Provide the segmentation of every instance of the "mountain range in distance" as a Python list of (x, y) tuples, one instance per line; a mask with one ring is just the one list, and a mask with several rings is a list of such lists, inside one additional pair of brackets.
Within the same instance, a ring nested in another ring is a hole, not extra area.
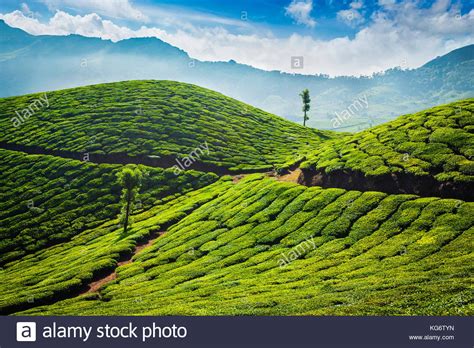
[(465, 46), (433, 60), (418, 68), (406, 70), (394, 68), (372, 76), (352, 77), (330, 77), (326, 75), (303, 75), (261, 70), (232, 61), (226, 62), (204, 62), (190, 57), (187, 53), (156, 38), (136, 38), (115, 42), (76, 35), (62, 36), (33, 36), (19, 29), (10, 27), (0, 19), (0, 97), (19, 95), (48, 90), (53, 90), (107, 82), (143, 79), (173, 80), (195, 84), (212, 89), (293, 121), (302, 123), (302, 116), (299, 93), (303, 87), (310, 90), (312, 101), (308, 125), (315, 128), (348, 131), (358, 131), (390, 120), (399, 115), (462, 99), (474, 97), (474, 45)]

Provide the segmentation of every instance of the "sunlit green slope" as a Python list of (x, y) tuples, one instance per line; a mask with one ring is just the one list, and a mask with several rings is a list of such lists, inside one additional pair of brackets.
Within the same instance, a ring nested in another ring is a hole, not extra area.
[(328, 142), (316, 148), (303, 164), (302, 168), (317, 170), (323, 169), (327, 174), (338, 170), (355, 171), (361, 172), (367, 176), (378, 176), (396, 173), (407, 173), (422, 177), (432, 176), (440, 183), (449, 181), (460, 182), (474, 182), (474, 99), (468, 99), (450, 104), (436, 107), (413, 114), (402, 116), (392, 121), (343, 138)]
[[(64, 150), (105, 154), (120, 153), (131, 155), (141, 155), (185, 157), (198, 147), (208, 147), (200, 157), (199, 161), (233, 169), (270, 169), (288, 162), (294, 162), (301, 154), (325, 140), (335, 137), (337, 133), (306, 128), (213, 91), (193, 85), (169, 81), (129, 81), (89, 86), (52, 92), (0, 99), (0, 127), (5, 130), (0, 137), (0, 141), (15, 144), (39, 146), (46, 149)], [(24, 121), (14, 119), (29, 114), (28, 108), (35, 112)]]
[[(110, 222), (97, 229), (85, 232), (69, 243), (38, 253), (30, 259), (17, 262), (0, 271), (0, 276), (10, 285), (1, 289), (4, 294), (3, 307), (33, 296), (38, 305), (22, 314), (134, 315), (222, 315), (226, 314), (311, 315), (463, 315), (472, 314), (473, 235), (474, 204), (450, 199), (422, 198), (412, 195), (389, 195), (379, 192), (346, 191), (341, 189), (324, 189), (280, 182), (258, 175), (251, 175), (237, 183), (225, 178), (216, 183), (138, 215), (130, 237), (118, 243), (114, 243), (119, 233)], [(118, 267), (116, 280), (104, 285), (99, 291), (41, 307), (39, 298), (51, 296), (52, 287), (58, 296), (68, 288), (90, 280), (100, 266), (112, 266), (122, 250), (129, 248), (140, 235), (146, 235), (154, 231), (167, 231), (151, 245), (134, 256), (131, 263)]]
[[(94, 227), (105, 221), (116, 218), (121, 208), (119, 201), (121, 190), (116, 177), (117, 172), (121, 170), (122, 166), (77, 161), (58, 157), (39, 155), (29, 155), (19, 152), (0, 149), (0, 191), (2, 198), (0, 202), (0, 265), (49, 246), (70, 240), (74, 236), (89, 228)], [(169, 169), (142, 167), (145, 175), (136, 207), (139, 211), (160, 203), (161, 199), (204, 186), (216, 180), (216, 174), (187, 171), (177, 176)]]

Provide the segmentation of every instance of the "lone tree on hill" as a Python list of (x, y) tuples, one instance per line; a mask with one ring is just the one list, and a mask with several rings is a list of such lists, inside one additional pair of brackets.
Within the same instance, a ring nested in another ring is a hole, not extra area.
[(311, 101), (308, 89), (304, 89), (300, 94), (303, 104), (302, 110), (304, 113), (304, 119), (303, 126), (305, 126), (306, 121), (310, 119), (309, 118), (307, 115), (307, 113), (310, 109), (310, 103)]
[(122, 186), (122, 193), (121, 200), (123, 205), (121, 210), (120, 221), (124, 228), (123, 235), (126, 235), (128, 227), (131, 226), (132, 220), (131, 222), (130, 214), (133, 210), (135, 201), (139, 191), (143, 174), (138, 167), (135, 168), (125, 167), (122, 171), (117, 174), (119, 184)]

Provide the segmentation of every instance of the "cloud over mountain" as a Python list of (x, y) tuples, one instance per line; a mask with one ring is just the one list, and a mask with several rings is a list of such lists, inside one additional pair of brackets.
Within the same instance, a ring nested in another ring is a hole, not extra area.
[[(244, 32), (234, 31), (227, 26), (216, 21), (207, 26), (195, 25), (191, 22), (177, 25), (173, 28), (160, 27), (156, 22), (133, 29), (126, 25), (121, 25), (96, 13), (90, 13), (83, 15), (72, 15), (67, 12), (58, 10), (46, 23), (30, 17), (19, 10), (0, 15), (9, 25), (21, 28), (34, 35), (46, 34), (55, 35), (77, 34), (116, 41), (133, 37), (157, 37), (188, 52), (190, 56), (201, 60), (216, 61), (225, 61), (232, 60), (262, 69), (308, 74), (323, 73), (333, 76), (344, 75), (367, 75), (397, 66), (408, 68), (418, 67), (436, 56), (445, 54), (454, 49), (473, 43), (474, 39), (471, 33), (474, 26), (474, 10), (461, 14), (459, 6), (447, 0), (439, 0), (427, 8), (420, 8), (414, 0), (398, 3), (383, 0), (380, 8), (372, 14), (369, 22), (360, 27), (353, 37), (345, 36), (328, 39), (297, 33), (286, 36), (277, 36), (270, 30), (261, 30), (257, 28)], [(310, 27), (316, 25), (310, 14), (313, 5), (311, 1), (292, 1), (285, 10), (300, 23)], [(363, 19), (364, 4), (360, 1), (354, 1), (349, 5), (353, 23), (362, 23)], [(304, 68), (297, 71), (291, 70), (291, 56), (304, 56)]]

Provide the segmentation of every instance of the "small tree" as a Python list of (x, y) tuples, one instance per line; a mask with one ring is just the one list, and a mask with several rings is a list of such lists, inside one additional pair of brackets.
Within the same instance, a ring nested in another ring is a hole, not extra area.
[(122, 171), (117, 174), (118, 179), (119, 183), (122, 187), (122, 193), (121, 200), (123, 205), (121, 210), (120, 221), (124, 228), (123, 235), (127, 234), (128, 227), (131, 226), (132, 220), (131, 222), (130, 214), (133, 210), (135, 201), (138, 195), (139, 189), (141, 185), (141, 181), (143, 175), (141, 171), (138, 167), (134, 168), (129, 167), (125, 167)]
[(310, 109), (310, 103), (311, 101), (308, 89), (304, 89), (300, 94), (303, 104), (302, 110), (304, 113), (304, 119), (303, 126), (305, 126), (306, 121), (310, 119), (309, 118), (307, 115), (307, 113)]

